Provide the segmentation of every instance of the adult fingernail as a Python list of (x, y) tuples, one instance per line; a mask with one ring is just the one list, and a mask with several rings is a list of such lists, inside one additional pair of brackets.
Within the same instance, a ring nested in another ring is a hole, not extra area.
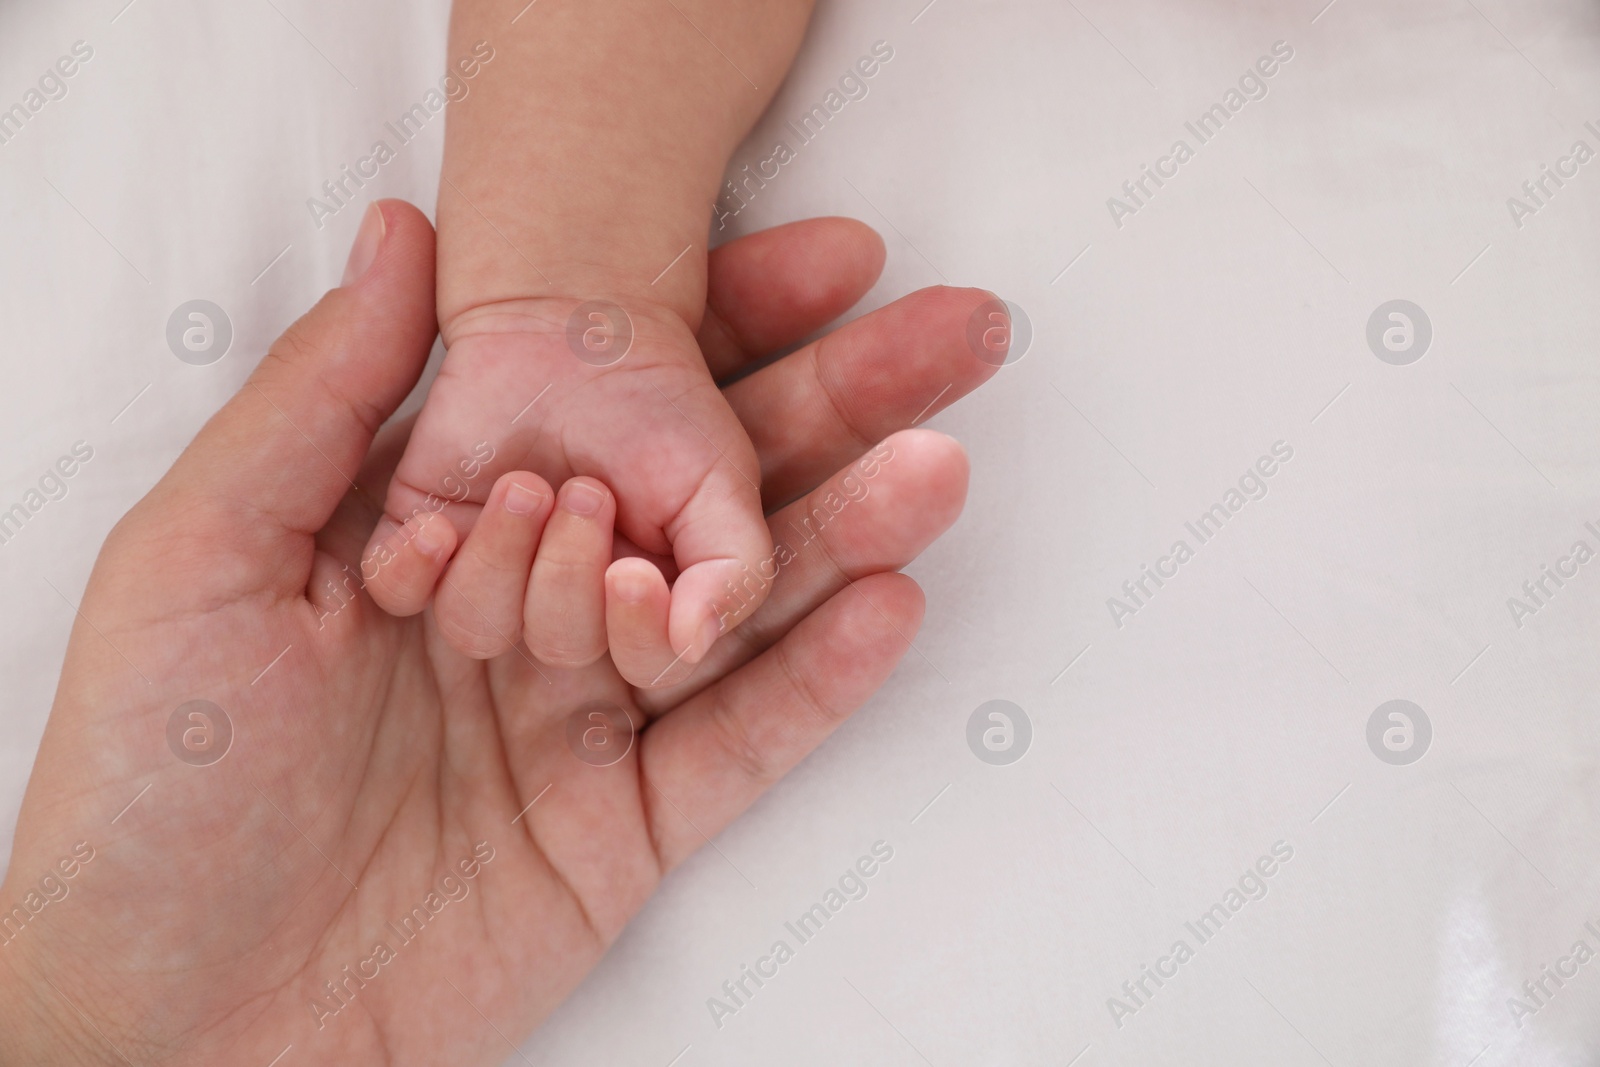
[(604, 501), (604, 494), (589, 483), (573, 481), (567, 484), (562, 491), (562, 504), (567, 511), (580, 516), (592, 516), (599, 511)]
[(375, 202), (368, 206), (356, 238), (350, 252), (340, 286), (348, 286), (360, 280), (372, 265), (376, 258), (386, 232), (386, 223), (379, 205)]
[(544, 494), (514, 482), (509, 485), (505, 499), (506, 510), (512, 514), (525, 517), (534, 514), (544, 501)]

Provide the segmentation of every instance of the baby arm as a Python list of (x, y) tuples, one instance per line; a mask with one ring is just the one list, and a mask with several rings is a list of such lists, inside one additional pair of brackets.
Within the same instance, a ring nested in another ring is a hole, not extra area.
[[(809, 16), (810, 0), (608, 0), (604, 3), (536, 2), (518, 11), (522, 0), (456, 0), (450, 54), (491, 53), (467, 97), (451, 108), (439, 202), (438, 316), (448, 355), (391, 487), (374, 549), (422, 509), (439, 510), (433, 547), (403, 590), (376, 584), (373, 597), (396, 614), (420, 610), (502, 475), (533, 471), (553, 485), (584, 475), (609, 488), (617, 532), (676, 576), (641, 574), (637, 562), (608, 574), (612, 546), (585, 540), (584, 559), (532, 569), (520, 635), (537, 658), (569, 667), (598, 658), (611, 642), (655, 643), (690, 665), (700, 660), (718, 634), (748, 616), (759, 604), (726, 593), (765, 561), (773, 547), (762, 517), (756, 454), (713, 381), (694, 338), (705, 312), (707, 231), (727, 157), (766, 105), (790, 62)], [(462, 459), (491, 450), (459, 495)], [(454, 606), (465, 613), (446, 633), (471, 629), (471, 607)]]

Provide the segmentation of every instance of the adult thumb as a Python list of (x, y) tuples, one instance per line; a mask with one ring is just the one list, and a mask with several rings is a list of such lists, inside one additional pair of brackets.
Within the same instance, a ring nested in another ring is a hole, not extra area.
[(200, 533), (216, 549), (237, 545), (259, 566), (233, 570), (241, 584), (277, 584), (303, 589), (305, 575), (298, 566), (275, 571), (286, 560), (270, 546), (301, 549), (309, 567), (311, 535), (322, 529), (352, 486), (377, 430), (405, 398), (419, 378), (438, 330), (434, 309), (434, 232), (426, 217), (409, 203), (388, 199), (370, 204), (349, 257), (343, 284), (328, 293), (277, 340), (241, 389), (208, 421), (145, 503), (162, 510), (174, 504), (192, 533)]

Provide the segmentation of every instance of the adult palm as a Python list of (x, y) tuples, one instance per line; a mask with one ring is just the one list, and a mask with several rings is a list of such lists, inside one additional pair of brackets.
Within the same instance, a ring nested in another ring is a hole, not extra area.
[[(687, 679), (648, 692), (629, 688), (605, 660), (575, 671), (537, 667), (520, 649), (483, 662), (451, 650), (427, 613), (402, 620), (378, 611), (354, 579), (406, 429), (372, 440), (419, 377), (433, 337), (433, 231), (413, 207), (384, 202), (385, 233), (373, 265), (294, 325), (152, 491), (110, 534), (89, 582), (23, 809), (0, 908), (22, 907), (0, 931), (0, 1063), (258, 1063), (384, 1063), (495, 1062), (572, 990), (673, 866), (734, 818), (884, 681), (921, 619), (918, 587), (896, 572), (956, 518), (967, 472), (959, 445), (927, 430), (895, 433), (843, 497), (813, 492), (829, 521), (781, 570), (766, 604)], [(964, 349), (964, 321), (987, 293), (929, 289), (890, 306), (726, 387), (762, 456), (765, 499), (777, 505), (811, 488), (881, 435), (904, 427), (936, 396), (949, 403), (990, 371)], [(816, 329), (854, 302), (878, 273), (882, 246), (859, 224), (821, 219), (746, 238), (715, 253), (701, 345), (722, 376)], [(804, 499), (771, 516), (775, 538), (791, 541)], [(621, 710), (609, 725), (590, 714), (604, 704)], [(234, 736), (221, 752), (223, 714)]]

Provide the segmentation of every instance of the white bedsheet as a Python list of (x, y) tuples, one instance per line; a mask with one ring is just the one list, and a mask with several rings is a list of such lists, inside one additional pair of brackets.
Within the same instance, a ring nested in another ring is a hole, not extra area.
[[(859, 216), (887, 236), (890, 265), (865, 306), (941, 281), (989, 286), (1023, 307), (1034, 331), (1027, 355), (934, 424), (967, 443), (975, 473), (968, 513), (911, 571), (929, 591), (928, 622), (895, 679), (832, 742), (670, 881), (587, 984), (524, 1049), (535, 1063), (668, 1064), (1576, 1064), (1600, 1050), (1600, 962), (1572, 960), (1575, 941), (1600, 951), (1600, 782), (1596, 769), (1600, 562), (1578, 563), (1575, 542), (1600, 550), (1597, 348), (1600, 214), (1600, 137), (1600, 10), (1583, 0), (1023, 1), (824, 2), (794, 73), (734, 166), (794, 152), (726, 232), (827, 212)], [(306, 202), (443, 75), (447, 0), (92, 1), (0, 6), (0, 111), (20, 102), (78, 41), (92, 53), (0, 150), (0, 309), (7, 327), (0, 425), (0, 513), (20, 502), (30, 517), (0, 548), (0, 845), (7, 846), (78, 598), (101, 539), (244, 376), (270, 340), (337, 277), (361, 212), (345, 208), (316, 226)], [(169, 313), (193, 298), (220, 304), (235, 330), (228, 357), (202, 368), (175, 360), (164, 340)], [(967, 748), (968, 717), (995, 698), (1015, 702), (1032, 722), (1031, 750), (1018, 763), (989, 766)], [(437, 117), (362, 192), (434, 202), (443, 117)], [(1413, 701), (1432, 726), (1425, 758), (1394, 766), (1368, 748), (1368, 719), (1388, 700)], [(1391, 299), (1422, 308), (1433, 336), (1421, 360), (1398, 366), (1368, 348), (1367, 319)], [(894, 857), (804, 945), (786, 929), (880, 840)], [(806, 144), (792, 128), (880, 41), (893, 56)], [(733, 1015), (708, 1004), (781, 938), (796, 951)], [(1229, 518), (1205, 539), (1186, 527), (1220, 502)], [(46, 474), (76, 447), (93, 455), (59, 483)], [(1216, 104), (1222, 132), (1189, 128)]]

